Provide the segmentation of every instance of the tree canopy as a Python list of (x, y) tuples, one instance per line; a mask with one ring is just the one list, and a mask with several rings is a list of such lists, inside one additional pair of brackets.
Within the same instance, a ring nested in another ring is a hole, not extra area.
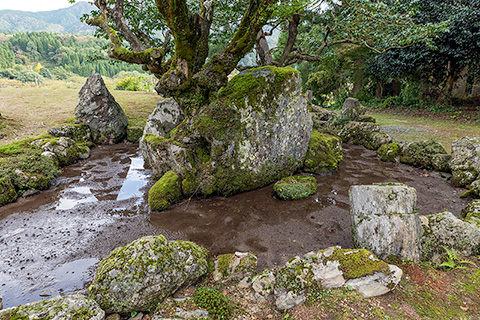
[[(229, 74), (237, 67), (240, 60), (255, 47), (258, 65), (270, 65), (285, 66), (306, 61), (319, 61), (326, 48), (338, 45), (361, 46), (376, 52), (386, 52), (393, 49), (408, 47), (418, 42), (431, 44), (432, 35), (442, 29), (443, 25), (437, 22), (417, 24), (414, 18), (416, 7), (406, 2), (388, 1), (346, 0), (342, 1), (326, 0), (250, 0), (246, 1), (226, 0), (97, 0), (93, 2), (98, 9), (85, 18), (85, 22), (98, 28), (98, 34), (108, 37), (110, 41), (109, 56), (114, 59), (142, 65), (159, 79), (156, 90), (165, 95), (190, 99), (195, 95), (195, 99), (208, 102), (211, 96), (227, 83)], [(277, 29), (284, 31), (278, 46), (270, 49), (264, 38)], [(209, 49), (213, 45), (222, 49), (214, 55), (209, 57)]]

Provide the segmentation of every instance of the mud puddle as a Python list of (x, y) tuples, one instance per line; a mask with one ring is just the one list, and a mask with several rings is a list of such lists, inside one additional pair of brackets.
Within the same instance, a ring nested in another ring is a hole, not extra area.
[(259, 269), (281, 265), (293, 256), (335, 245), (352, 248), (348, 194), (350, 185), (380, 182), (402, 182), (417, 189), (419, 210), (422, 215), (448, 210), (458, 215), (468, 201), (458, 197), (465, 190), (453, 188), (442, 178), (408, 166), (381, 162), (375, 153), (360, 146), (344, 145), (344, 159), (337, 174), (316, 176), (319, 188), (317, 194), (301, 201), (285, 202), (274, 198), (272, 186), (227, 198), (220, 197), (186, 200), (163, 212), (150, 212), (146, 200), (147, 189), (152, 185), (151, 172), (143, 168), (143, 161), (137, 151), (137, 145), (117, 145), (94, 149), (91, 158), (68, 167), (52, 188), (37, 195), (0, 208), (0, 292), (5, 308), (51, 296), (85, 291), (85, 284), (90, 281), (97, 262), (108, 255), (114, 248), (128, 243), (142, 236), (162, 234), (169, 239), (180, 239), (193, 241), (208, 248), (214, 254), (251, 250), (259, 257)]

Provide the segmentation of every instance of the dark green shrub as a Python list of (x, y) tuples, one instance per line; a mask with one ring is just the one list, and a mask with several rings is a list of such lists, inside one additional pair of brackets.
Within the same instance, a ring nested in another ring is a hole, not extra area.
[(199, 307), (207, 310), (213, 319), (229, 319), (231, 315), (233, 309), (231, 304), (229, 300), (221, 293), (217, 290), (212, 288), (206, 287), (201, 287), (196, 289), (194, 296), (194, 300)]

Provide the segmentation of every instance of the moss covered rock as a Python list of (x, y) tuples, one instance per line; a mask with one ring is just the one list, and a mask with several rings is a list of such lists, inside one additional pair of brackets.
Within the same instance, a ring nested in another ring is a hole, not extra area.
[(92, 143), (92, 137), (90, 129), (87, 124), (74, 124), (72, 125), (67, 125), (60, 127), (55, 127), (48, 130), (48, 133), (55, 137), (66, 137), (71, 139), (77, 142), (87, 144)]
[(304, 164), (303, 170), (312, 173), (321, 173), (334, 172), (338, 171), (338, 164), (343, 158), (341, 142), (338, 138), (328, 134), (321, 133), (313, 129)]
[(86, 145), (78, 146), (73, 139), (64, 137), (48, 139), (43, 139), (37, 140), (31, 143), (43, 149), (44, 151), (49, 152), (54, 154), (60, 166), (66, 166), (73, 163), (81, 158), (88, 158), (90, 150)]
[(222, 281), (236, 280), (240, 280), (246, 277), (249, 277), (256, 273), (257, 263), (257, 257), (253, 253), (249, 252), (236, 252), (233, 254), (226, 254), (218, 256), (214, 263), (214, 269), (213, 276), (215, 281), (224, 280)]
[(471, 221), (464, 221), (456, 217), (451, 212), (443, 212), (422, 217), (423, 234), (421, 243), (422, 253), (422, 260), (438, 264), (443, 262), (447, 254), (445, 247), (463, 255), (468, 256), (479, 252), (480, 246), (480, 228)]
[(445, 154), (438, 154), (433, 156), (432, 161), (432, 165), (434, 170), (442, 172), (451, 172), (450, 159), (451, 161), (451, 155)]
[(0, 206), (2, 206), (16, 201), (17, 197), (17, 194), (14, 186), (10, 179), (6, 178), (0, 178)]
[(480, 200), (474, 200), (468, 204), (462, 211), (461, 215), (464, 221), (471, 223), (473, 223), (480, 227)]
[(58, 296), (47, 300), (43, 300), (25, 305), (21, 305), (17, 307), (6, 309), (0, 312), (0, 319), (11, 320), (26, 320), (30, 319), (53, 320), (103, 320), (105, 316), (105, 313), (93, 299), (80, 295), (68, 295), (66, 296)]
[(151, 209), (159, 211), (167, 209), (171, 205), (176, 202), (182, 199), (182, 189), (181, 182), (180, 178), (176, 172), (172, 171), (168, 171), (159, 179), (149, 191), (148, 200), (149, 205)]
[(370, 135), (365, 137), (363, 144), (366, 148), (372, 150), (376, 150), (385, 144), (389, 144), (392, 142), (392, 138), (388, 135), (382, 132), (374, 132)]
[(172, 294), (182, 286), (195, 282), (208, 271), (209, 253), (206, 249), (188, 241), (168, 241), (164, 236), (148, 236), (139, 239), (125, 246), (117, 248), (105, 259), (100, 262), (89, 290), (91, 295), (107, 313), (126, 313), (134, 311), (154, 311), (158, 303)]
[(403, 163), (417, 167), (422, 168), (429, 169), (433, 169), (433, 157), (438, 154), (447, 154), (443, 146), (437, 142), (433, 140), (427, 140), (425, 141), (409, 143), (403, 151), (400, 160)]
[(292, 174), (301, 167), (307, 150), (312, 128), (312, 122), (305, 97), (301, 93), (301, 78), (299, 72), (290, 68), (277, 68), (272, 66), (248, 70), (232, 78), (227, 86), (221, 89), (216, 100), (200, 109), (198, 113), (183, 122), (169, 132), (168, 138), (161, 138), (156, 135), (147, 135), (141, 144), (142, 152), (156, 173), (163, 173), (172, 169), (182, 176), (182, 190), (185, 195), (205, 195), (218, 194), (227, 196), (261, 187)]
[(402, 273), (401, 269), (378, 259), (370, 252), (364, 249), (343, 249), (337, 246), (314, 252), (307, 253), (302, 257), (294, 257), (276, 272), (273, 284), (274, 289), (275, 303), (279, 309), (288, 309), (305, 301), (305, 293), (308, 288), (320, 286), (324, 288), (351, 287), (367, 298), (384, 294), (392, 290), (401, 279)]
[(377, 151), (382, 161), (391, 162), (396, 162), (401, 153), (401, 148), (399, 144), (395, 143), (392, 143), (388, 144), (383, 144)]
[(361, 105), (358, 99), (350, 97), (345, 100), (341, 110), (340, 117), (343, 119), (347, 119), (351, 121), (358, 121), (360, 117), (364, 115), (366, 111), (366, 108), (362, 106)]
[(317, 189), (317, 183), (315, 178), (311, 176), (289, 176), (275, 183), (274, 190), (276, 194), (280, 199), (287, 200), (296, 200), (305, 198), (311, 195), (316, 193)]
[(477, 138), (464, 137), (452, 142), (452, 156), (450, 162), (450, 166), (453, 173), (451, 183), (458, 187), (464, 187), (476, 180), (480, 172), (480, 140)]
[(338, 133), (343, 142), (350, 142), (354, 144), (359, 144), (363, 145), (365, 141), (371, 140), (372, 135), (375, 133), (380, 132), (380, 127), (372, 123), (360, 122), (350, 121), (345, 122), (337, 122), (336, 125), (338, 128)]

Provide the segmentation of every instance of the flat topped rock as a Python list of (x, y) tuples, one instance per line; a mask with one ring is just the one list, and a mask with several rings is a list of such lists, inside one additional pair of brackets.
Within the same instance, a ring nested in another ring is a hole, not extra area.
[(127, 132), (128, 120), (123, 110), (108, 90), (100, 74), (92, 72), (84, 85), (79, 92), (79, 100), (75, 110), (75, 115), (78, 121), (88, 124), (92, 133), (93, 142), (97, 144), (114, 144), (122, 141), (126, 136)]

